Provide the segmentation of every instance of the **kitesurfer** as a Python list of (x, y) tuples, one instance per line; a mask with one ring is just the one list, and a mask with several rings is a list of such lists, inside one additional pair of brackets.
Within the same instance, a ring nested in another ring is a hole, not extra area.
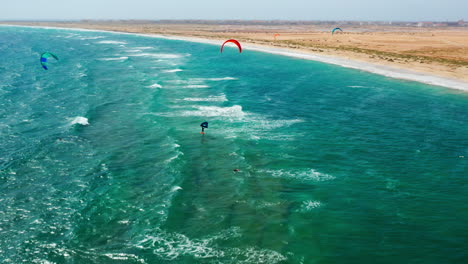
[(199, 133), (204, 134), (205, 134), (204, 131), (205, 128), (208, 128), (208, 122), (204, 121), (206, 122), (201, 123), (200, 125), (202, 129), (203, 130)]

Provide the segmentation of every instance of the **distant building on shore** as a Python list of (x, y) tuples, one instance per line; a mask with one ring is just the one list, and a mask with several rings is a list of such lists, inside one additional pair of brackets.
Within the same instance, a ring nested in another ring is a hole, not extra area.
[[(112, 23), (117, 24), (121, 23), (132, 24), (192, 24), (215, 25), (243, 25), (270, 26), (293, 25), (306, 25), (329, 26), (329, 27), (337, 25), (348, 26), (389, 26), (412, 27), (428, 28), (433, 27), (468, 27), (468, 23), (462, 19), (455, 21), (396, 21), (340, 21), (304, 20), (195, 20), (191, 19), (183, 20), (94, 20), (85, 19), (77, 22), (88, 24), (97, 23)], [(72, 21), (63, 21), (66, 22), (74, 22)]]
[(420, 22), (416, 25), (419, 27), (432, 27), (434, 26), (434, 22)]

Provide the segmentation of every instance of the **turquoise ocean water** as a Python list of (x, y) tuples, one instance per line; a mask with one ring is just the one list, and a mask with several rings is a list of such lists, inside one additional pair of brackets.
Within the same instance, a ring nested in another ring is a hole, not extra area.
[[(468, 263), (468, 93), (385, 77), (331, 65), (246, 50), (241, 54), (231, 46), (220, 55), (218, 46), (130, 35), (51, 29), (0, 27), (0, 229), (0, 263), (276, 263)], [(48, 72), (40, 67), (39, 56), (44, 51), (54, 52), (61, 60), (50, 63)], [(210, 122), (205, 135), (199, 134), (202, 121)]]

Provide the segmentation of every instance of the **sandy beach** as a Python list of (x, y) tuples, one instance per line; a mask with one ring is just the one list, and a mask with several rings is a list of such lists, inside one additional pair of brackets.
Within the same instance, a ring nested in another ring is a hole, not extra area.
[(111, 21), (105, 22), (94, 21), (90, 22), (27, 22), (6, 23), (29, 26), (39, 26), (90, 29), (155, 35), (208, 43), (219, 43), (229, 38), (234, 38), (242, 42), (245, 48), (307, 59), (315, 60), (368, 71), (396, 78), (414, 80), (468, 91), (468, 29), (459, 27), (455, 28), (426, 28), (368, 25), (343, 27), (345, 31), (331, 35), (329, 28), (333, 26), (277, 24), (272, 25), (175, 23), (173, 24), (147, 23), (131, 21)]

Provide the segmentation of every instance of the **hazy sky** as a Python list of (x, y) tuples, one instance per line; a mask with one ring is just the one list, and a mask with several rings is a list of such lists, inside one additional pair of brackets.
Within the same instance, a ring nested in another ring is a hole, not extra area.
[(2, 0), (2, 5), (0, 9), (0, 20), (26, 19), (144, 19), (251, 19), (268, 20), (272, 19), (295, 20), (372, 20), (395, 21), (419, 21), (424, 20), (453, 21), (461, 19), (468, 20), (468, 0), (313, 0), (177, 0), (37, 0)]

